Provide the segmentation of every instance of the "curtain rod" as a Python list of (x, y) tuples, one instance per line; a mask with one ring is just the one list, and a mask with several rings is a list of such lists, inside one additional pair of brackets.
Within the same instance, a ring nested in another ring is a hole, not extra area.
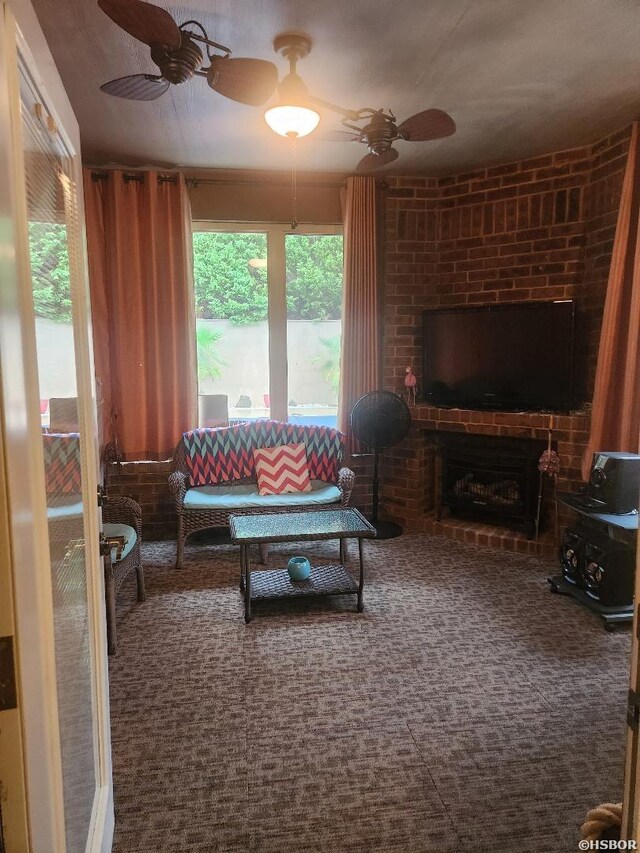
[[(191, 188), (197, 188), (200, 184), (211, 185), (223, 185), (236, 186), (240, 185), (286, 188), (290, 188), (290, 182), (286, 180), (271, 182), (255, 179), (241, 179), (227, 180), (219, 178), (207, 178), (185, 177), (186, 185)], [(346, 187), (346, 179), (342, 181), (312, 182), (314, 181), (302, 182), (298, 181), (298, 186), (307, 188), (340, 189)], [(144, 172), (123, 173), (124, 182), (135, 181), (144, 182)], [(93, 181), (106, 180), (112, 170), (104, 170), (100, 171), (95, 170), (90, 173)], [(158, 175), (158, 182), (177, 183), (178, 179), (177, 175)], [(383, 190), (388, 188), (386, 181), (376, 178), (376, 185)]]
[[(131, 173), (123, 173), (123, 179), (125, 182), (134, 181), (144, 182), (144, 172), (133, 172)], [(93, 181), (104, 180), (108, 179), (111, 170), (106, 170), (104, 171), (91, 171), (91, 177)], [(159, 175), (157, 178), (158, 182), (177, 183), (179, 179), (174, 175)]]
[[(223, 185), (236, 186), (240, 185), (259, 186), (264, 186), (268, 188), (279, 187), (290, 188), (292, 181), (284, 179), (276, 181), (268, 181), (256, 179), (236, 179), (230, 180), (211, 178), (186, 177), (186, 181), (187, 185), (194, 188), (201, 184), (212, 185)], [(298, 186), (326, 188), (340, 188), (345, 186), (344, 182), (302, 182), (298, 179)]]
[[(208, 178), (186, 177), (186, 182), (189, 187), (196, 188), (201, 184), (210, 185), (223, 185), (236, 186), (240, 185), (255, 186), (263, 186), (269, 188), (277, 187), (289, 189), (291, 185), (290, 180), (280, 180), (271, 182), (257, 179), (239, 179), (227, 180), (220, 178)], [(342, 181), (327, 182), (301, 181), (298, 179), (297, 183), (298, 187), (330, 189), (339, 189), (346, 187), (346, 179)], [(385, 189), (389, 186), (385, 181), (376, 179), (376, 183), (381, 189)]]

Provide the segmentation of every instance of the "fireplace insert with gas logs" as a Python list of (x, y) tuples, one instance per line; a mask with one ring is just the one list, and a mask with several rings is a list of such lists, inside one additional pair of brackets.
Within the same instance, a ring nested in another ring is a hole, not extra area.
[(442, 461), (442, 472), (437, 517), (441, 517), (442, 507), (447, 506), (453, 515), (468, 517), (496, 523), (516, 526), (524, 530), (529, 538), (534, 536), (540, 478), (537, 464), (546, 442), (530, 439), (474, 435), (438, 435), (437, 445)]

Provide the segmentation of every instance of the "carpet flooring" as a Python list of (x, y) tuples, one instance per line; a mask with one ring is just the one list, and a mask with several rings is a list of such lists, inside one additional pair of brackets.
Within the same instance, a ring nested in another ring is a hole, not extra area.
[[(356, 614), (354, 597), (316, 602), (297, 600), (257, 605), (250, 626), (244, 623), (238, 583), (238, 556), (232, 545), (187, 546), (184, 569), (174, 570), (174, 543), (151, 543), (144, 546), (147, 602), (136, 604), (133, 577), (121, 590), (118, 606), (118, 651), (110, 663), (113, 765), (116, 815), (115, 853), (162, 851), (259, 851), (265, 853), (372, 851), (439, 853), (575, 853), (584, 812), (600, 802), (621, 800), (630, 637), (628, 626), (607, 634), (597, 616), (549, 590), (545, 578), (558, 569), (552, 561), (486, 550), (436, 537), (406, 535), (394, 540), (366, 542), (365, 612)], [(336, 559), (337, 542), (274, 547), (268, 565), (284, 565), (289, 554), (304, 553), (315, 561)]]

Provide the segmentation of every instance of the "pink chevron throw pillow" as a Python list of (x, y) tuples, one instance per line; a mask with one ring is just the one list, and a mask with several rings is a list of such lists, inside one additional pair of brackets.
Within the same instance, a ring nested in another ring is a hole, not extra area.
[(267, 448), (255, 449), (253, 454), (257, 477), (259, 495), (278, 494), (311, 491), (306, 451), (305, 445), (301, 443)]

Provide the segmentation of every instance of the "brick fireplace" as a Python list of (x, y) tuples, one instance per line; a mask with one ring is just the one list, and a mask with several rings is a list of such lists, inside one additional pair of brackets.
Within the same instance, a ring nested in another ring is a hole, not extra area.
[[(588, 436), (589, 416), (583, 413), (554, 417), (553, 442), (562, 463), (557, 485), (548, 477), (543, 478), (543, 517), (546, 521), (539, 541), (529, 540), (526, 532), (515, 531), (512, 526), (451, 518), (443, 514), (441, 522), (436, 519), (437, 498), (440, 487), (437, 436), (455, 434), (486, 436), (533, 440), (547, 446), (549, 415), (532, 413), (484, 412), (448, 409), (418, 405), (412, 410), (413, 420), (411, 432), (403, 444), (384, 453), (384, 508), (386, 515), (413, 530), (450, 536), (470, 543), (529, 553), (553, 553), (556, 547), (554, 487), (561, 491), (575, 491), (582, 482), (580, 471), (582, 457)], [(557, 518), (560, 528), (570, 517), (562, 511)]]
[[(517, 163), (494, 166), (448, 177), (390, 177), (385, 218), (385, 245), (383, 373), (385, 388), (402, 393), (405, 366), (411, 364), (421, 386), (421, 313), (427, 308), (570, 298), (577, 304), (577, 365), (588, 401), (592, 392), (600, 327), (630, 130), (626, 128), (590, 146), (548, 154)], [(414, 421), (410, 435), (400, 446), (383, 454), (383, 496), (386, 515), (411, 529), (442, 533), (471, 542), (529, 552), (554, 549), (552, 528), (537, 544), (504, 528), (478, 523), (438, 522), (435, 517), (437, 462), (434, 435), (447, 432), (547, 440), (548, 415), (533, 413), (483, 412), (418, 405), (413, 410)], [(561, 461), (558, 489), (575, 491), (581, 483), (581, 463), (588, 435), (589, 408), (556, 418), (553, 435)], [(549, 482), (545, 482), (547, 514), (555, 511)]]

